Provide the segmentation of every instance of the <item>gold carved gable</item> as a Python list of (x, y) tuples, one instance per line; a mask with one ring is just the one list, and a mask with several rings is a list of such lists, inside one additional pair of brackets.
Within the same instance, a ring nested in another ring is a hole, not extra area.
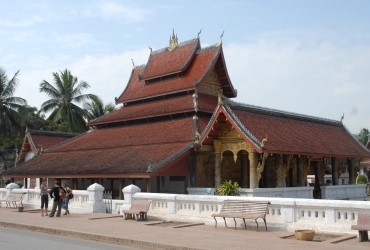
[(222, 92), (221, 82), (220, 81), (216, 72), (214, 68), (213, 68), (208, 77), (202, 82), (201, 83), (198, 88), (197, 87), (198, 92), (203, 93), (214, 95), (218, 95), (218, 93)]
[(228, 122), (224, 127), (222, 131), (219, 136), (221, 138), (240, 138), (240, 134), (235, 130), (231, 124), (231, 123)]

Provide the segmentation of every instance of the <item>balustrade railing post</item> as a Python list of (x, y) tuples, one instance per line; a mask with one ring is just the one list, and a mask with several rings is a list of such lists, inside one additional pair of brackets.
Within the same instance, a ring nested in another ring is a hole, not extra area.
[(122, 190), (124, 197), (123, 204), (120, 208), (120, 212), (122, 215), (122, 210), (130, 210), (131, 206), (131, 203), (133, 199), (133, 195), (136, 193), (141, 192), (141, 189), (138, 187), (132, 184), (131, 185), (124, 187)]

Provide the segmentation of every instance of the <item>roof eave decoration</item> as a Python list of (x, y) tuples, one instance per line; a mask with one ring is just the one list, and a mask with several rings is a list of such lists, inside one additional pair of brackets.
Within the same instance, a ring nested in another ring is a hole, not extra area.
[(191, 142), (183, 148), (178, 151), (172, 155), (165, 159), (155, 164), (153, 164), (149, 163), (147, 172), (150, 173), (155, 171), (163, 167), (177, 159), (190, 150), (194, 148), (200, 148), (200, 144), (199, 143)]
[(175, 37), (174, 30), (173, 28), (173, 32), (172, 37), (170, 36), (168, 51), (172, 52), (173, 51), (177, 48), (178, 44), (178, 38), (176, 33), (176, 35)]
[(215, 46), (218, 47), (222, 46), (222, 38), (224, 34), (224, 30), (222, 34), (221, 34), (219, 43)]
[[(257, 152), (261, 153), (265, 148), (261, 146), (262, 142), (261, 142), (246, 128), (245, 127), (235, 114), (233, 113), (231, 109), (228, 105), (224, 103), (222, 106), (217, 106), (209, 122), (200, 137), (199, 142), (201, 144), (202, 144), (204, 140), (205, 140), (210, 129), (213, 125), (220, 112), (223, 112), (226, 117), (228, 117), (229, 121), (235, 125), (235, 126), (244, 137), (250, 142), (252, 146)], [(267, 140), (267, 138), (265, 142), (264, 140), (263, 146), (265, 145), (264, 144)]]

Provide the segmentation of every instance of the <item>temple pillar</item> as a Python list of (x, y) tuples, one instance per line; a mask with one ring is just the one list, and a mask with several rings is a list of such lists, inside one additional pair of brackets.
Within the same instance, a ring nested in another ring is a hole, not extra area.
[(293, 156), (295, 157), (292, 160), (292, 168), (290, 169), (291, 179), (291, 187), (297, 187), (297, 180), (298, 182), (297, 177), (297, 156)]
[(215, 160), (215, 186), (216, 190), (217, 190), (221, 183), (221, 148), (222, 144), (221, 140), (214, 140), (213, 142), (214, 146)]
[(348, 170), (349, 176), (349, 180), (348, 184), (356, 184), (355, 177), (356, 176), (355, 173), (354, 159), (353, 158), (349, 158), (348, 160), (347, 158)]
[(122, 200), (123, 200), (124, 196), (123, 198), (123, 194), (122, 190), (124, 187), (124, 180), (123, 178), (119, 178), (119, 199)]
[(73, 188), (74, 190), (78, 190), (78, 178), (74, 178), (72, 179), (73, 183)]
[(248, 188), (249, 186), (249, 171), (248, 156), (248, 152), (244, 151), (242, 151), (240, 152), (241, 160), (241, 170), (242, 178), (241, 187), (244, 188)]
[(291, 160), (292, 157), (289, 155), (284, 155), (283, 158), (283, 162), (282, 179), (282, 187), (288, 187), (290, 186), (289, 173), (290, 166)]
[(156, 176), (156, 192), (159, 193), (160, 193), (160, 176)]
[(188, 175), (183, 176), (185, 177), (184, 182), (184, 194), (188, 194), (187, 190), (188, 184)]
[(320, 173), (322, 165), (321, 165), (319, 161), (315, 161), (314, 163), (315, 175), (315, 183), (314, 187), (313, 196), (315, 199), (321, 199), (321, 191), (320, 184), (321, 186), (320, 179)]
[(254, 150), (250, 152), (249, 152), (248, 156), (249, 160), (250, 172), (250, 187), (248, 188), (257, 188), (259, 187), (258, 182), (257, 172), (258, 160), (258, 155)]
[(337, 157), (333, 157), (331, 158), (332, 174), (332, 185), (339, 185), (339, 178), (338, 163), (338, 159)]
[(151, 178), (149, 177), (150, 178), (146, 178), (146, 185), (147, 193), (150, 193), (151, 191)]
[(283, 157), (282, 155), (278, 155), (277, 157), (276, 155), (276, 187), (284, 187), (285, 180), (283, 180)]

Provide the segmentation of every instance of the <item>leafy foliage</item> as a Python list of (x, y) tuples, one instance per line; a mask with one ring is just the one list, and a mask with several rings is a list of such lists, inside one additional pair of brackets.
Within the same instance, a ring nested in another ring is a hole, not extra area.
[(72, 75), (68, 69), (63, 70), (65, 71), (58, 73), (53, 71), (54, 83), (52, 84), (44, 80), (40, 84), (40, 91), (45, 93), (52, 98), (43, 103), (39, 112), (51, 112), (50, 116), (47, 119), (61, 125), (64, 121), (68, 123), (70, 132), (83, 132), (87, 130), (85, 118), (89, 116), (88, 115), (87, 111), (74, 104), (83, 102), (87, 100), (96, 100), (98, 96), (91, 94), (82, 94), (82, 91), (90, 87), (88, 83), (84, 81), (78, 82), (78, 78)]
[(15, 73), (13, 77), (9, 80), (7, 75), (5, 71), (0, 67), (0, 141), (4, 141), (6, 137), (7, 138), (13, 138), (14, 132), (18, 132), (22, 130), (22, 125), (25, 121), (25, 117), (21, 114), (25, 112), (24, 107), (27, 103), (25, 99), (18, 97), (14, 97), (13, 95), (17, 87), (19, 82), (17, 78), (19, 71)]
[(356, 184), (367, 184), (367, 179), (365, 175), (359, 175), (356, 180)]
[(90, 121), (102, 116), (115, 110), (115, 106), (111, 103), (104, 105), (102, 99), (98, 97), (90, 102), (84, 104), (84, 108), (87, 113), (87, 117), (88, 121)]
[(230, 179), (229, 181), (226, 181), (221, 184), (218, 189), (218, 194), (224, 196), (240, 196), (240, 187), (237, 181), (233, 183)]
[(358, 139), (365, 147), (366, 145), (368, 140), (368, 136), (370, 132), (369, 131), (367, 128), (362, 128), (359, 134), (358, 135)]

